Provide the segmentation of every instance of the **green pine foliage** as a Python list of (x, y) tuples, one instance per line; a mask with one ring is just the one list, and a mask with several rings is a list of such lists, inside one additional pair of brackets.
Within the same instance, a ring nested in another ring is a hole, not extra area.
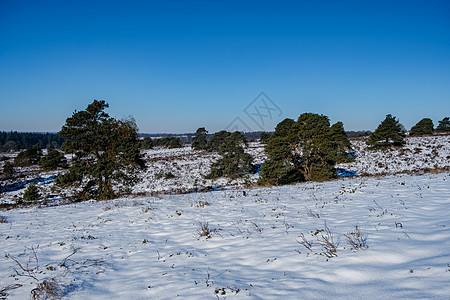
[(75, 154), (68, 173), (58, 178), (57, 182), (62, 185), (76, 185), (83, 188), (77, 196), (82, 200), (92, 198), (99, 200), (115, 198), (117, 194), (117, 186), (121, 186), (120, 192), (126, 191), (138, 180), (137, 171), (145, 168), (140, 152), (140, 144), (137, 134), (137, 127), (133, 119), (123, 120), (116, 120), (103, 111), (110, 106), (104, 101), (95, 100), (82, 111), (75, 111), (72, 116), (68, 118), (58, 134), (67, 139), (63, 147), (64, 152)]
[(334, 124), (333, 124), (330, 129), (333, 138), (336, 143), (337, 150), (337, 154), (336, 161), (338, 163), (348, 162), (354, 159), (348, 156), (348, 152), (352, 150), (351, 142), (350, 142), (344, 129), (343, 123), (342, 122), (338, 122)]
[(147, 136), (148, 137), (146, 137), (142, 140), (141, 141), (141, 148), (145, 150), (153, 149), (154, 145), (152, 138)]
[(195, 135), (192, 140), (192, 148), (195, 150), (206, 150), (207, 148), (207, 133), (208, 133), (204, 127), (200, 127), (202, 128), (198, 128)]
[(434, 125), (432, 120), (429, 118), (424, 118), (417, 123), (417, 124), (412, 127), (409, 134), (413, 136), (418, 135), (426, 135), (433, 134), (434, 129)]
[(261, 132), (260, 137), (260, 142), (263, 144), (267, 144), (269, 139), (270, 138), (272, 134), (268, 132)]
[(212, 135), (207, 144), (207, 150), (211, 152), (219, 152), (221, 145), (225, 142), (226, 138), (230, 135), (230, 133), (224, 130), (217, 132), (213, 135)]
[(450, 132), (450, 118), (448, 117), (446, 117), (442, 119), (444, 120), (439, 121), (439, 123), (436, 129), (437, 131), (442, 132)]
[(262, 166), (261, 171), (260, 184), (274, 184), (279, 185), (302, 181), (321, 181), (336, 177), (334, 166), (339, 159), (346, 155), (346, 151), (351, 149), (351, 145), (346, 136), (341, 121), (331, 127), (328, 117), (312, 113), (305, 113), (300, 115), (297, 121), (290, 119), (286, 119), (278, 124), (273, 135), (269, 139), (265, 147), (268, 158)]
[(29, 185), (25, 191), (22, 200), (28, 202), (35, 202), (39, 200), (41, 196), (37, 187), (36, 184), (33, 183)]
[(384, 120), (380, 124), (377, 128), (369, 137), (367, 142), (366, 142), (368, 146), (373, 149), (380, 148), (384, 148), (392, 146), (403, 146), (405, 143), (405, 134), (402, 128), (402, 126), (396, 118), (389, 113)]
[(37, 143), (36, 145), (21, 152), (16, 156), (14, 160), (14, 164), (17, 166), (24, 167), (26, 166), (37, 165), (42, 155), (42, 152), (40, 147)]
[(59, 168), (66, 168), (68, 167), (67, 163), (67, 159), (65, 158), (64, 154), (57, 150), (52, 148), (50, 148), (47, 155), (43, 156), (39, 161), (39, 165), (43, 170), (47, 171), (51, 170), (55, 170)]
[(233, 178), (241, 177), (249, 173), (254, 169), (252, 164), (253, 160), (252, 156), (244, 151), (244, 147), (246, 143), (245, 136), (241, 132), (235, 132), (229, 134), (219, 148), (219, 154), (223, 156), (211, 165), (211, 170), (207, 177), (208, 178), (228, 177)]
[(179, 138), (170, 138), (166, 144), (165, 146), (170, 149), (179, 148), (183, 147), (182, 146), (181, 141)]
[(13, 177), (14, 175), (14, 165), (8, 161), (4, 163), (3, 168), (3, 173), (2, 171), (3, 178), (8, 179)]

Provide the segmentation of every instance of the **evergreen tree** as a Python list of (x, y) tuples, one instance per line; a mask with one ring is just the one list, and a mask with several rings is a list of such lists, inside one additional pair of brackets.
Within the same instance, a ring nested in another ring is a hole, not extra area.
[(352, 147), (350, 142), (344, 129), (343, 123), (341, 122), (337, 122), (331, 126), (331, 133), (335, 142), (336, 142), (337, 150), (337, 155), (336, 160), (338, 163), (345, 162), (349, 161), (348, 152), (352, 150)]
[(13, 177), (14, 173), (14, 168), (13, 164), (8, 161), (4, 163), (3, 168), (3, 176), (5, 179), (9, 179), (9, 178)]
[(216, 132), (209, 140), (207, 144), (207, 150), (211, 152), (218, 152), (220, 149), (221, 145), (225, 142), (226, 138), (231, 134), (223, 129), (222, 131)]
[(31, 183), (27, 188), (24, 193), (23, 198), (24, 201), (29, 202), (33, 202), (38, 201), (41, 196), (37, 187), (35, 183)]
[(36, 145), (21, 152), (16, 156), (14, 160), (14, 164), (17, 166), (21, 166), (21, 167), (34, 165), (38, 164), (39, 161), (42, 155), (42, 153), (41, 148), (39, 144), (36, 144)]
[(146, 150), (151, 149), (153, 148), (154, 144), (152, 138), (148, 137), (145, 137), (141, 142), (141, 148)]
[(443, 120), (439, 121), (439, 125), (437, 126), (436, 130), (442, 132), (449, 132), (450, 130), (450, 119), (449, 117), (445, 117)]
[(410, 135), (414, 136), (415, 135), (423, 135), (432, 134), (434, 130), (434, 126), (433, 121), (429, 118), (424, 118), (417, 123), (417, 124), (412, 127), (410, 131)]
[(207, 132), (205, 128), (203, 127), (199, 128), (198, 128), (195, 135), (192, 140), (192, 148), (195, 150), (206, 150), (207, 148)]
[(183, 147), (182, 146), (181, 141), (179, 138), (172, 137), (171, 139), (170, 137), (165, 146), (170, 149), (179, 148)]
[(310, 113), (303, 113), (299, 118), (294, 126), (295, 130), (295, 136), (297, 139), (297, 143), (292, 146), (295, 154), (295, 164), (297, 168), (302, 174), (307, 181), (321, 181), (335, 177), (335, 171), (334, 166), (336, 162), (336, 158), (339, 156), (337, 152), (338, 148), (332, 133), (328, 117), (321, 115)]
[(331, 129), (328, 117), (321, 115), (310, 113), (305, 113), (299, 116), (297, 122), (291, 119), (286, 119), (279, 123), (276, 128), (274, 133), (269, 140), (265, 148), (268, 158), (262, 166), (260, 183), (279, 184), (284, 184), (306, 180), (319, 181), (335, 177), (335, 171), (334, 167), (337, 158), (341, 155), (342, 148), (339, 143), (348, 147), (348, 143), (339, 135), (343, 134), (338, 129), (343, 128), (341, 124), (337, 124), (333, 130)]
[(287, 184), (293, 182), (303, 181), (304, 177), (294, 164), (295, 158), (294, 152), (293, 152), (291, 147), (296, 141), (293, 128), (296, 122), (292, 119), (285, 119), (276, 126), (274, 134), (269, 138), (264, 150), (268, 154), (268, 159), (262, 164), (259, 183), (266, 184), (277, 184), (275, 185)]
[(103, 111), (110, 106), (104, 101), (94, 100), (84, 111), (75, 111), (72, 116), (68, 118), (58, 135), (67, 139), (63, 146), (63, 150), (67, 153), (74, 153), (75, 155), (68, 173), (58, 178), (58, 183), (62, 185), (72, 185), (76, 184), (83, 187), (83, 191), (77, 195), (80, 199), (87, 199), (91, 197), (99, 200), (113, 198), (117, 196), (114, 186), (120, 184), (126, 190), (138, 180), (137, 171), (145, 168), (144, 162), (141, 157), (137, 132), (137, 127), (134, 120), (116, 120)]
[(50, 170), (55, 170), (59, 168), (66, 168), (68, 167), (67, 162), (67, 160), (63, 154), (59, 151), (53, 148), (49, 148), (48, 150), (48, 154), (42, 157), (38, 163), (41, 168), (47, 171)]
[(272, 134), (271, 134), (267, 132), (261, 132), (260, 137), (260, 142), (263, 144), (267, 144), (268, 141)]
[(211, 173), (206, 177), (211, 178), (215, 178), (224, 176), (233, 178), (240, 177), (244, 175), (249, 173), (253, 168), (252, 163), (253, 159), (251, 155), (245, 152), (243, 147), (246, 143), (245, 136), (241, 133), (236, 131), (230, 134), (221, 145), (219, 152), (222, 156), (218, 161), (214, 162), (211, 166)]
[(369, 137), (368, 141), (366, 143), (372, 148), (380, 148), (392, 146), (403, 146), (405, 143), (405, 135), (402, 129), (402, 126), (397, 119), (390, 114), (388, 114), (385, 119)]

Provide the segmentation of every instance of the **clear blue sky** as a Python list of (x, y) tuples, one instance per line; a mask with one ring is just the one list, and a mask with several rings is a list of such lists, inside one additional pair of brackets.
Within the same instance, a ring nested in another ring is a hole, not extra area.
[(328, 115), (332, 122), (343, 121), (347, 130), (374, 129), (388, 113), (395, 115), (408, 129), (423, 117), (431, 117), (435, 124), (450, 113), (450, 1), (181, 1), (0, 1), (0, 130), (37, 131), (58, 131), (75, 109), (82, 110), (94, 99), (104, 99), (110, 104), (109, 115), (118, 118), (134, 115), (141, 132), (192, 132), (203, 126), (211, 132), (223, 129), (237, 116), (253, 129), (258, 130), (242, 110), (263, 90), (283, 112), (278, 121), (286, 117), (297, 118), (302, 112), (314, 112)]

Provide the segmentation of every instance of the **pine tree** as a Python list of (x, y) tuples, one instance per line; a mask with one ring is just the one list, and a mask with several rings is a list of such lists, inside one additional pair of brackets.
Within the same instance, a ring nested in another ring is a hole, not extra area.
[(17, 166), (25, 167), (26, 166), (37, 165), (42, 155), (42, 151), (40, 146), (41, 145), (37, 144), (36, 145), (21, 152), (16, 156), (14, 160), (14, 164)]
[(199, 128), (198, 128), (194, 137), (193, 136), (192, 144), (192, 148), (195, 150), (206, 150), (207, 148), (207, 132), (205, 128), (203, 127)]
[(209, 140), (207, 144), (207, 150), (211, 152), (218, 152), (220, 149), (221, 145), (225, 142), (226, 138), (231, 134), (223, 129), (222, 131), (216, 132)]
[(39, 165), (42, 169), (47, 171), (50, 170), (55, 170), (59, 168), (66, 168), (68, 167), (67, 162), (67, 160), (63, 154), (59, 151), (55, 149), (51, 148), (50, 148), (47, 155), (43, 156), (39, 161)]
[(432, 134), (434, 130), (434, 126), (433, 121), (429, 118), (424, 118), (417, 123), (417, 124), (412, 127), (409, 134), (413, 136), (416, 135), (423, 135)]
[(335, 142), (336, 142), (337, 150), (337, 155), (336, 160), (338, 163), (345, 162), (349, 161), (348, 152), (352, 150), (352, 147), (350, 142), (344, 129), (343, 123), (341, 122), (337, 122), (331, 126), (331, 133)]
[(3, 176), (5, 179), (9, 179), (9, 178), (13, 177), (14, 173), (14, 168), (13, 164), (8, 161), (4, 163), (3, 168)]
[(138, 180), (137, 171), (145, 168), (140, 152), (140, 145), (137, 135), (137, 127), (133, 119), (123, 120), (116, 120), (103, 111), (110, 106), (104, 101), (94, 100), (84, 111), (75, 111), (71, 117), (67, 118), (65, 124), (59, 133), (61, 137), (68, 138), (62, 147), (65, 152), (75, 154), (68, 173), (58, 178), (58, 183), (62, 185), (72, 185), (76, 184), (83, 187), (83, 191), (76, 196), (81, 199), (95, 198), (99, 200), (117, 197), (115, 186), (121, 184), (123, 192)]
[(141, 142), (141, 148), (146, 150), (151, 149), (153, 148), (154, 144), (152, 138), (151, 138), (147, 136), (147, 137), (144, 138)]
[(449, 132), (450, 130), (450, 119), (449, 117), (445, 117), (443, 120), (439, 121), (439, 125), (437, 126), (436, 130), (442, 132)]
[(377, 128), (369, 137), (368, 141), (366, 142), (372, 149), (379, 148), (394, 146), (403, 146), (405, 143), (405, 135), (402, 129), (402, 126), (396, 118), (390, 114), (388, 114), (385, 119), (381, 122)]
[(261, 132), (260, 137), (260, 142), (263, 144), (267, 144), (268, 141), (272, 134), (271, 134), (268, 132)]
[(23, 196), (23, 200), (29, 202), (33, 202), (38, 201), (41, 196), (37, 187), (35, 183), (31, 183), (25, 191)]
[(262, 184), (274, 184), (278, 185), (301, 181), (305, 180), (303, 176), (294, 164), (295, 159), (295, 155), (292, 150), (291, 146), (297, 141), (293, 133), (293, 128), (296, 123), (293, 119), (286, 118), (276, 126), (274, 134), (269, 138), (265, 148), (268, 158), (261, 167), (261, 171), (259, 183)]
[(212, 164), (210, 173), (206, 178), (215, 178), (224, 176), (234, 178), (240, 177), (250, 172), (253, 168), (252, 163), (253, 159), (251, 155), (245, 152), (243, 147), (246, 143), (245, 136), (241, 133), (236, 131), (228, 135), (223, 144), (221, 144), (219, 152), (222, 156), (220, 159)]
[(279, 184), (284, 184), (306, 180), (319, 181), (335, 177), (335, 171), (334, 166), (344, 147), (339, 146), (339, 142), (347, 147), (348, 143), (340, 135), (342, 134), (339, 129), (344, 127), (338, 123), (332, 131), (328, 117), (321, 115), (310, 113), (305, 113), (299, 116), (297, 122), (291, 119), (286, 119), (279, 123), (276, 128), (274, 133), (270, 138), (265, 148), (268, 158), (262, 166), (260, 183)]

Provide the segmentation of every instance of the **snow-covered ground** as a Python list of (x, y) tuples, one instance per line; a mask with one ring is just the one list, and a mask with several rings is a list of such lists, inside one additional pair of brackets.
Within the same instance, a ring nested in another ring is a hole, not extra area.
[[(415, 176), (407, 174), (381, 177), (358, 177), (321, 183), (307, 183), (281, 187), (232, 190), (188, 194), (130, 198), (98, 202), (86, 202), (57, 206), (20, 208), (0, 212), (0, 290), (11, 299), (27, 299), (32, 289), (36, 294), (46, 286), (56, 294), (68, 299), (108, 298), (113, 299), (212, 299), (216, 298), (283, 299), (339, 298), (343, 299), (450, 298), (450, 218), (450, 173)], [(356, 237), (355, 226), (359, 229), (368, 248), (353, 251), (345, 236)], [(200, 236), (201, 223), (211, 230), (211, 237)], [(331, 240), (337, 252), (327, 251), (324, 242), (327, 237)], [(306, 248), (302, 235), (311, 246), (311, 251)]]
[[(195, 190), (205, 190), (218, 187), (242, 187), (249, 184), (255, 184), (260, 175), (256, 174), (250, 174), (245, 178), (232, 179), (222, 178), (212, 180), (203, 178), (210, 172), (210, 164), (220, 158), (220, 154), (203, 151), (192, 150), (190, 146), (178, 149), (161, 149), (149, 150), (144, 153), (148, 169), (140, 175), (142, 181), (133, 188), (133, 193), (157, 193), (161, 192), (170, 193), (178, 193), (189, 192)], [(254, 163), (257, 164), (263, 163), (266, 156), (264, 152), (264, 147), (259, 143), (250, 143), (246, 149), (254, 158)], [(169, 172), (176, 177), (167, 179), (163, 176)]]
[[(257, 182), (260, 174), (250, 174), (243, 178), (236, 179), (220, 178), (212, 181), (203, 177), (209, 173), (211, 163), (221, 157), (216, 153), (193, 150), (189, 147), (174, 149), (160, 149), (148, 150), (143, 153), (146, 161), (147, 169), (139, 175), (141, 180), (133, 189), (133, 195), (152, 195), (164, 193), (168, 194), (183, 193), (194, 191), (203, 191), (218, 188), (242, 188), (253, 185)], [(421, 173), (425, 170), (435, 169), (436, 171), (449, 170), (450, 166), (450, 135), (436, 135), (421, 137), (410, 137), (406, 139), (407, 143), (405, 147), (396, 149), (384, 150), (368, 150), (364, 139), (352, 140), (352, 144), (357, 156), (355, 162), (337, 165), (337, 167), (355, 171), (357, 176), (372, 175), (381, 175), (403, 173)], [(23, 183), (22, 188), (15, 189), (1, 194), (0, 203), (14, 203), (16, 199), (21, 198), (26, 187), (33, 178), (48, 179), (65, 171), (49, 172), (40, 172), (36, 166), (31, 168), (15, 169), (24, 176), (19, 180)], [(63, 191), (54, 186), (53, 180), (41, 180), (37, 184), (43, 197), (49, 200), (61, 199), (71, 194), (70, 190)], [(254, 156), (254, 164), (261, 164), (266, 157), (262, 143), (250, 143), (246, 151)], [(9, 186), (18, 180), (8, 180), (3, 182), (3, 186)], [(173, 174), (173, 178), (166, 177), (168, 173)]]
[(338, 165), (338, 167), (356, 171), (358, 176), (371, 175), (393, 174), (409, 172), (419, 172), (428, 169), (450, 168), (450, 135), (436, 135), (432, 136), (412, 137), (406, 137), (406, 145), (401, 148), (394, 148), (386, 150), (367, 150), (366, 139), (360, 139), (352, 140), (352, 146), (357, 155), (356, 160), (352, 163)]

